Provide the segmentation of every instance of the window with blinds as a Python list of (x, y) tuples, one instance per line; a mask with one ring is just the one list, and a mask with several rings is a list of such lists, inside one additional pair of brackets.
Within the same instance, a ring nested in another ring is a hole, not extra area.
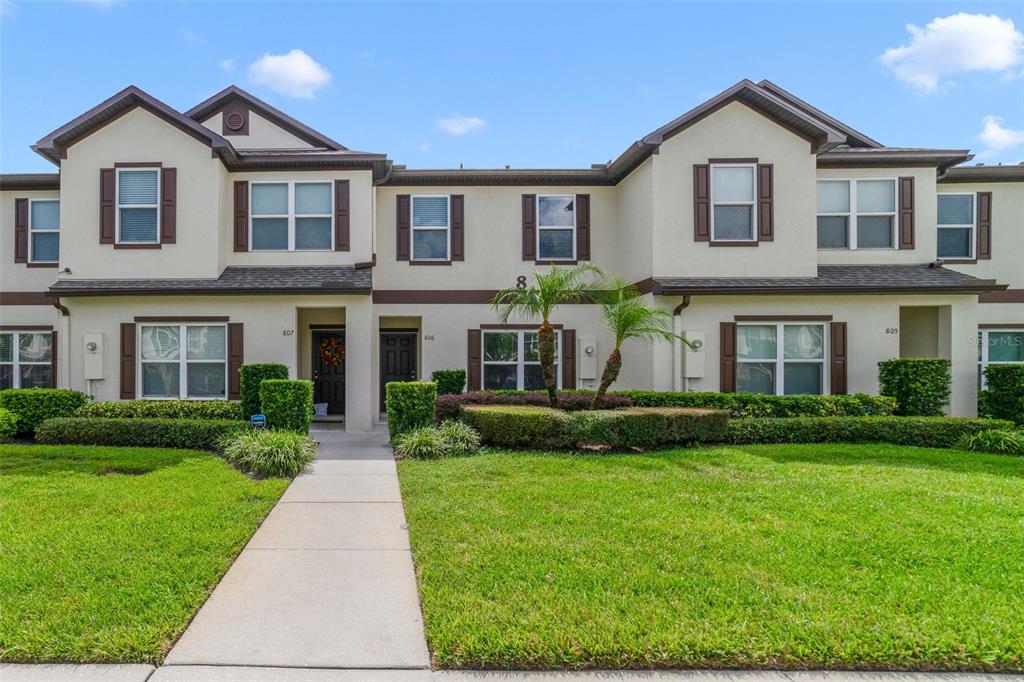
[(974, 194), (939, 194), (937, 198), (937, 254), (938, 258), (970, 259), (974, 257), (975, 229)]
[(118, 231), (118, 243), (158, 243), (159, 227), (159, 169), (133, 169), (117, 169)]
[(412, 261), (449, 261), (450, 241), (450, 196), (415, 196), (411, 196)]
[(226, 398), (227, 376), (227, 330), (224, 324), (161, 324), (157, 325), (140, 325), (140, 350), (139, 359), (142, 381), (142, 396), (146, 398)]
[(29, 261), (36, 263), (56, 263), (59, 259), (59, 200), (42, 200), (34, 199), (30, 201), (29, 240)]

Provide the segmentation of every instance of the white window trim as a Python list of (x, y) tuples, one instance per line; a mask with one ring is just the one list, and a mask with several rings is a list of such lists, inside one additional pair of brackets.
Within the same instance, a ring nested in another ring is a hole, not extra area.
[(946, 229), (957, 229), (970, 228), (969, 247), (969, 255), (965, 256), (938, 256), (938, 238), (936, 245), (936, 256), (938, 259), (951, 260), (956, 260), (961, 259), (972, 260), (976, 258), (977, 222), (977, 194), (974, 192), (937, 192), (936, 206), (938, 203), (938, 197), (945, 196), (967, 196), (971, 198), (971, 208), (970, 212), (971, 220), (970, 224), (939, 224), (936, 217), (937, 232)]
[[(775, 363), (775, 383), (773, 395), (781, 396), (785, 395), (784, 376), (785, 363), (818, 363), (822, 365), (821, 378), (822, 392), (816, 395), (830, 395), (829, 364), (830, 352), (827, 322), (778, 322), (766, 321), (759, 322), (737, 323), (737, 330), (741, 327), (774, 326), (776, 330), (776, 357), (759, 359), (747, 358), (740, 358), (737, 351), (736, 364), (763, 364), (771, 362)], [(822, 330), (822, 355), (821, 359), (811, 358), (784, 358), (785, 333), (783, 329), (787, 326), (819, 326)], [(797, 395), (809, 395), (807, 394), (793, 394)]]
[[(449, 262), (451, 258), (451, 195), (411, 195), (410, 200), (410, 262)], [(443, 198), (447, 200), (446, 223), (445, 227), (433, 226), (426, 226), (416, 227), (415, 222), (415, 204), (417, 199), (428, 199), (430, 198)], [(441, 258), (416, 258), (415, 253), (415, 235), (416, 231), (444, 231), (446, 235), (446, 256)]]
[[(41, 331), (25, 331), (21, 332), (0, 330), (0, 335), (9, 335), (12, 337), (11, 346), (12, 357), (10, 362), (4, 361), (0, 361), (0, 366), (10, 366), (12, 373), (12, 381), (11, 388), (20, 388), (21, 380), (21, 374), (20, 370), (22, 366), (43, 366), (52, 367), (52, 359), (38, 362), (24, 361), (20, 361), (20, 337), (23, 335), (51, 335), (51, 358), (56, 349), (52, 345), (52, 332), (43, 330)], [(51, 375), (51, 385), (54, 379)]]
[[(132, 245), (139, 244), (159, 244), (161, 237), (161, 174), (162, 168), (157, 166), (147, 167), (128, 167), (115, 169), (115, 219), (116, 243)], [(136, 172), (139, 171), (156, 171), (156, 204), (121, 204), (119, 188), (121, 173), (126, 172)], [(151, 241), (138, 241), (122, 242), (120, 233), (121, 223), (120, 218), (122, 208), (136, 209), (151, 208), (155, 209), (156, 215), (155, 239)]]
[[(575, 195), (557, 194), (537, 194), (535, 211), (536, 217), (536, 243), (535, 248), (537, 261), (572, 262), (577, 261), (577, 241), (578, 209)], [(571, 199), (573, 206), (573, 223), (571, 227), (563, 225), (559, 226), (542, 226), (541, 220), (540, 202), (542, 198), (547, 199)], [(572, 232), (572, 256), (558, 258), (546, 257), (541, 254), (541, 230), (565, 230), (570, 228)]]
[[(530, 333), (537, 333), (536, 330), (500, 329), (482, 330), (480, 354), (481, 360), (481, 369), (480, 380), (482, 390), (489, 390), (483, 388), (485, 380), (485, 370), (487, 365), (517, 366), (515, 390), (524, 390), (525, 374), (525, 366), (530, 365), (540, 365), (539, 359), (535, 361), (525, 361), (525, 334)], [(517, 359), (513, 361), (486, 361), (484, 351), (486, 334), (513, 333), (517, 335)], [(562, 347), (561, 330), (556, 329), (556, 349), (555, 360), (557, 388), (562, 391), (562, 363), (560, 358)]]
[[(754, 243), (758, 241), (757, 208), (757, 163), (717, 163), (709, 166), (709, 201), (710, 207), (709, 214), (711, 242), (737, 243)], [(750, 201), (716, 201), (715, 196), (714, 169), (719, 168), (747, 168), (751, 170), (752, 192)], [(716, 205), (727, 206), (751, 206), (751, 237), (747, 239), (720, 239), (715, 236), (715, 228), (714, 209)]]
[(979, 390), (986, 390), (987, 384), (984, 369), (990, 365), (1007, 365), (1024, 364), (1018, 361), (989, 361), (989, 335), (991, 332), (1002, 333), (1024, 333), (1021, 329), (1005, 328), (986, 328), (978, 330), (978, 341), (980, 345), (980, 358), (978, 359), (979, 373)]
[[(138, 350), (136, 362), (137, 368), (136, 395), (145, 400), (226, 400), (229, 387), (228, 367), (230, 354), (227, 324), (198, 322), (190, 323), (163, 322), (138, 324), (136, 346)], [(144, 396), (143, 364), (171, 364), (175, 361), (163, 360), (143, 360), (142, 349), (143, 329), (149, 327), (179, 327), (179, 390), (177, 396)], [(187, 360), (187, 327), (222, 327), (225, 331), (225, 356), (223, 360)], [(189, 364), (224, 364), (225, 392), (223, 396), (188, 396), (187, 371)]]
[[(333, 252), (335, 248), (335, 226), (334, 222), (335, 202), (332, 180), (304, 180), (300, 181), (278, 180), (266, 180), (249, 182), (249, 252), (292, 252), (297, 251), (305, 253), (312, 252)], [(328, 218), (330, 222), (331, 244), (329, 248), (321, 249), (296, 249), (295, 245), (296, 223), (296, 218)], [(329, 192), (331, 204), (330, 212), (326, 214), (296, 214), (295, 207), (295, 186), (302, 184), (324, 184), (332, 186)], [(288, 249), (254, 249), (253, 232), (255, 219), (282, 219), (287, 219), (288, 239)], [(254, 187), (260, 185), (286, 185), (288, 189), (288, 212), (284, 214), (264, 214), (256, 215), (252, 209)]]
[[(817, 188), (817, 182), (847, 182), (849, 197), (849, 213), (820, 213), (816, 212), (816, 216), (828, 217), (847, 216), (847, 237), (848, 245), (844, 247), (818, 247), (818, 250), (827, 251), (861, 250), (878, 251), (893, 251), (898, 249), (897, 236), (898, 232), (899, 194), (898, 178), (892, 177), (877, 177), (843, 178), (819, 177), (815, 179)], [(859, 213), (857, 207), (857, 195), (856, 184), (861, 181), (884, 181), (891, 182), (893, 186), (894, 210), (890, 212), (869, 212)], [(859, 216), (869, 217), (876, 216), (884, 216), (891, 217), (891, 247), (858, 247), (859, 228), (858, 221)], [(815, 225), (815, 238), (817, 241), (817, 229)]]
[[(59, 251), (57, 260), (42, 260), (34, 258), (34, 241), (32, 237), (34, 233), (56, 233), (59, 241), (60, 228), (59, 206), (60, 202), (59, 198), (29, 199), (28, 237), (29, 263), (55, 263), (59, 262)], [(37, 203), (54, 203), (58, 204), (58, 227), (55, 229), (44, 229), (34, 228), (32, 223), (33, 207)]]

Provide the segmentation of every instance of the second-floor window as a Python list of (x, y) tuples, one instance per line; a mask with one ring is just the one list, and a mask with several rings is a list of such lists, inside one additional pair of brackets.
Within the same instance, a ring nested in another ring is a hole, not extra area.
[(30, 247), (29, 262), (38, 263), (56, 263), (59, 259), (59, 200), (32, 199), (30, 203), (30, 219), (29, 223), (30, 241)]
[(872, 179), (868, 180), (818, 180), (817, 185), (817, 244), (819, 249), (860, 249), (895, 248), (896, 181), (892, 179)]
[(267, 250), (333, 250), (333, 207), (332, 184), (328, 182), (253, 182), (251, 186), (251, 247), (252, 251)]
[(141, 367), (141, 395), (146, 398), (226, 398), (227, 374), (227, 330), (224, 324), (162, 324), (140, 326), (141, 353), (139, 359)]
[(748, 164), (732, 164), (728, 165), (712, 165), (710, 193), (712, 206), (711, 217), (711, 241), (754, 241), (756, 232), (755, 189), (755, 166)]
[(450, 203), (449, 196), (415, 196), (411, 196), (412, 227), (412, 261), (448, 261), (450, 242)]
[(798, 324), (773, 323), (769, 324), (737, 324), (737, 357), (736, 390), (756, 393), (785, 395), (802, 394), (823, 394), (825, 384), (825, 326), (821, 324)]
[[(543, 390), (545, 386), (543, 374), (539, 358), (539, 342), (537, 333), (530, 331), (486, 331), (482, 333), (483, 353), (483, 390)], [(555, 347), (556, 369), (559, 385), (561, 385), (561, 371), (559, 362), (560, 332), (556, 330)]]
[(571, 261), (576, 259), (576, 224), (575, 195), (539, 195), (537, 199), (538, 204), (537, 215), (537, 260), (562, 260)]
[(159, 243), (159, 169), (117, 169), (117, 224), (118, 243), (132, 244)]
[(937, 257), (942, 258), (955, 258), (970, 259), (974, 257), (975, 227), (974, 195), (969, 193), (965, 194), (950, 194), (939, 194), (937, 198)]

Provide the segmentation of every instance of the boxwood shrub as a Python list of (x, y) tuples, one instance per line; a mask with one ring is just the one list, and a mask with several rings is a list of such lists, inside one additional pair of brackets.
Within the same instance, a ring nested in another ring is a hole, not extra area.
[(1018, 424), (1024, 424), (1024, 364), (1007, 364), (1003, 365), (988, 365), (985, 370), (985, 375), (987, 390), (983, 391), (979, 399), (980, 411), (986, 416), (996, 418), (1012, 420)]
[(437, 396), (437, 384), (433, 382), (388, 382), (385, 387), (385, 402), (390, 436), (393, 441), (404, 433), (430, 425), (433, 418)]
[(938, 416), (949, 402), (951, 386), (950, 361), (945, 359), (931, 358), (897, 358), (878, 363), (881, 395), (894, 397), (897, 402), (896, 414), (902, 416)]
[(268, 427), (275, 430), (291, 431), (308, 434), (313, 415), (313, 382), (308, 380), (265, 379), (261, 382), (259, 391), (261, 411), (266, 417)]
[(221, 439), (228, 435), (242, 432), (250, 428), (246, 422), (238, 420), (196, 419), (67, 417), (47, 419), (36, 428), (36, 442), (51, 444), (76, 444), (175, 448), (216, 450)]
[(4, 408), (0, 408), (0, 441), (12, 438), (17, 434), (17, 424), (18, 420), (15, 414)]
[(288, 369), (286, 365), (277, 363), (261, 363), (259, 364), (243, 364), (240, 369), (239, 376), (240, 384), (241, 418), (247, 420), (254, 414), (261, 413), (260, 394), (260, 386), (263, 380), (271, 379), (288, 380)]
[(437, 386), (437, 391), (438, 395), (460, 394), (466, 383), (466, 371), (463, 369), (449, 369), (447, 370), (437, 370), (431, 373), (431, 379)]
[(616, 410), (587, 410), (567, 411), (534, 406), (496, 405), (471, 405), (462, 406), (462, 418), (479, 432), (482, 443), (512, 448), (549, 449), (591, 449), (595, 450), (648, 448), (660, 445), (720, 442), (725, 438), (728, 413), (722, 410), (687, 408), (627, 408)]
[(900, 445), (951, 448), (961, 437), (985, 430), (1012, 428), (1012, 422), (1002, 420), (944, 417), (870, 417), (828, 417), (748, 418), (731, 420), (728, 425), (728, 442), (738, 444), (777, 443), (863, 442), (882, 442)]
[[(542, 392), (510, 391), (477, 391), (456, 395), (439, 395), (436, 400), (434, 417), (435, 423), (442, 423), (447, 420), (460, 418), (460, 406), (473, 404), (526, 406), (530, 405), (543, 407), (549, 404), (547, 393)], [(559, 392), (559, 408), (568, 411), (590, 410), (593, 399), (593, 392), (584, 392)], [(631, 406), (633, 402), (627, 397), (615, 395), (606, 395), (603, 404), (604, 409), (618, 409)]]
[(240, 403), (223, 400), (125, 400), (117, 402), (97, 402), (87, 404), (77, 410), (74, 416), (85, 417), (126, 418), (208, 419), (242, 419)]
[(0, 408), (4, 408), (17, 415), (17, 434), (23, 436), (32, 436), (40, 422), (50, 418), (71, 416), (88, 401), (88, 397), (83, 393), (74, 390), (34, 388), (30, 389), (7, 389), (0, 392)]
[(620, 391), (615, 394), (627, 397), (637, 406), (648, 407), (690, 407), (728, 410), (733, 417), (855, 416), (881, 416), (893, 414), (896, 408), (896, 401), (893, 397), (867, 395), (862, 393), (853, 395), (787, 395), (781, 396), (750, 393), (630, 391)]

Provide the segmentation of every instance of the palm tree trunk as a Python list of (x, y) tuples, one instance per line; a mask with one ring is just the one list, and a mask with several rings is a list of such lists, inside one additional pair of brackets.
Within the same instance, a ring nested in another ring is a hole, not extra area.
[(622, 360), (619, 348), (615, 348), (609, 356), (603, 370), (600, 384), (592, 405), (593, 409), (598, 409), (602, 406), (603, 399), (609, 387), (617, 378), (621, 369)]
[(555, 332), (550, 323), (545, 320), (538, 330), (539, 358), (548, 395), (550, 407), (558, 408), (557, 383), (557, 376), (555, 362)]

